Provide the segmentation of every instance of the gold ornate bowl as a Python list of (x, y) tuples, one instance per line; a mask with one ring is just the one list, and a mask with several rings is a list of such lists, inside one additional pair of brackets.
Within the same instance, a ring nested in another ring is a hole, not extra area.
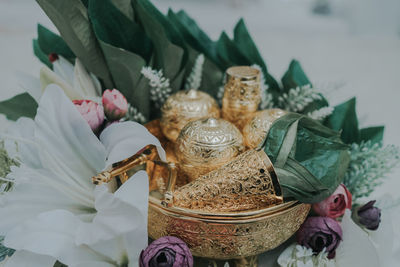
[(149, 236), (154, 239), (169, 235), (178, 237), (188, 244), (194, 256), (202, 257), (212, 259), (239, 259), (254, 256), (275, 248), (291, 237), (299, 228), (304, 221), (310, 209), (310, 205), (306, 204), (301, 204), (294, 201), (284, 203), (280, 205), (260, 210), (243, 212), (227, 213), (201, 213), (191, 210), (171, 207), (167, 208), (162, 205), (160, 200), (154, 197), (150, 196), (148, 218), (148, 226)]

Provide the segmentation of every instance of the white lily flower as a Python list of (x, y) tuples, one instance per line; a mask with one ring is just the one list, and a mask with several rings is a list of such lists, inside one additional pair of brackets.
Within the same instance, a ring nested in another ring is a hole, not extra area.
[(86, 70), (81, 61), (77, 58), (74, 65), (60, 55), (58, 58), (53, 64), (53, 72), (49, 67), (43, 66), (40, 72), (40, 80), (30, 75), (22, 73), (17, 73), (19, 84), (25, 91), (27, 91), (38, 103), (41, 96), (49, 84), (57, 84), (71, 100), (77, 100), (86, 99), (101, 102), (101, 97), (102, 91), (100, 82), (94, 75)]
[[(13, 190), (0, 196), (0, 212), (2, 216), (0, 223), (0, 234), (5, 236), (4, 242), (5, 246), (18, 250), (6, 263), (6, 266), (41, 266), (53, 266), (56, 259), (70, 267), (111, 266), (137, 266), (140, 251), (147, 246), (147, 224), (148, 178), (144, 171), (136, 173), (114, 193), (110, 193), (106, 185), (94, 186), (91, 182), (91, 178), (112, 164), (133, 155), (148, 144), (156, 145), (161, 158), (165, 160), (165, 154), (158, 140), (153, 136), (140, 124), (132, 122), (117, 123), (106, 128), (98, 139), (73, 104), (57, 85), (50, 85), (41, 97), (37, 115), (34, 121), (25, 118), (18, 121), (9, 139), (17, 142), (18, 149), (9, 153), (18, 156), (21, 162), (20, 167), (13, 167), (7, 178), (14, 180)], [(7, 149), (14, 145), (8, 141)]]

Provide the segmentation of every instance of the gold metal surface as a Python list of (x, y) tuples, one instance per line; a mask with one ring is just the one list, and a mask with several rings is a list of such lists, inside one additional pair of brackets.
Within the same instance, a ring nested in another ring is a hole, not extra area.
[(259, 217), (248, 219), (246, 218), (234, 220), (220, 219), (209, 219), (197, 218), (174, 212), (150, 201), (149, 207), (148, 228), (149, 234), (151, 238), (156, 239), (168, 235), (176, 236), (184, 241), (189, 247), (194, 256), (216, 259), (239, 259), (257, 255), (280, 245), (295, 233), (304, 221), (310, 209), (310, 205), (297, 203), (288, 208), (279, 211), (275, 213), (259, 214)]
[(187, 91), (180, 91), (170, 96), (165, 102), (161, 110), (162, 112), (162, 116), (160, 122), (161, 128), (163, 133), (170, 141), (175, 142), (181, 130), (188, 122), (199, 119), (211, 117), (218, 118), (220, 117), (220, 111), (217, 102), (211, 96), (204, 92), (192, 89)]
[(230, 161), (243, 150), (243, 137), (239, 130), (231, 123), (222, 119), (210, 118), (193, 121), (187, 124), (182, 130), (176, 142), (175, 151), (179, 164), (181, 170), (188, 175), (190, 182), (200, 176), (220, 167)]
[(246, 66), (237, 66), (229, 68), (226, 72), (227, 78), (224, 94), (222, 102), (222, 117), (227, 120), (233, 123), (241, 130), (242, 130), (244, 126), (257, 110), (261, 100), (260, 77), (260, 71), (254, 68)]
[(251, 149), (259, 148), (262, 144), (266, 136), (274, 121), (288, 113), (284, 110), (278, 109), (268, 109), (266, 110), (259, 111), (254, 114), (253, 119), (250, 119), (243, 129), (244, 144)]
[(200, 177), (188, 184), (175, 190), (174, 195), (174, 206), (199, 211), (205, 211), (217, 213), (224, 212), (234, 212), (260, 209), (283, 203), (283, 199), (280, 186), (275, 172), (271, 163), (264, 151), (250, 150), (240, 155), (227, 164), (205, 175)]

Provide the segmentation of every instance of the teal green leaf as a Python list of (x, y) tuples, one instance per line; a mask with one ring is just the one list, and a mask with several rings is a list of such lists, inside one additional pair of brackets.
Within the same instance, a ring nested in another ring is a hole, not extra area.
[(286, 92), (290, 89), (310, 84), (311, 86), (311, 83), (306, 75), (303, 70), (300, 64), (297, 60), (292, 60), (290, 64), (288, 69), (284, 75), (281, 80), (282, 80), (283, 87)]
[(113, 83), (100, 47), (97, 41), (88, 17), (87, 10), (84, 4), (79, 0), (71, 0), (67, 1), (59, 0), (36, 0), (47, 15), (53, 22), (59, 31), (61, 35), (75, 55), (79, 58), (87, 69), (103, 80), (106, 87), (111, 88), (113, 87)]
[(33, 118), (35, 117), (38, 106), (35, 100), (27, 93), (22, 93), (11, 98), (7, 100), (0, 102), (0, 113), (4, 114), (7, 118), (14, 121), (21, 117), (26, 117)]
[(107, 63), (110, 68), (111, 73), (116, 85), (116, 88), (125, 96), (129, 103), (139, 110), (146, 118), (149, 118), (150, 113), (149, 100), (150, 102), (148, 83), (140, 83), (141, 76), (141, 69), (146, 65), (146, 61), (141, 57), (136, 54), (120, 48), (115, 47), (102, 41), (100, 41)]
[(197, 24), (185, 11), (181, 10), (177, 13), (175, 13), (171, 10), (168, 11), (168, 17), (170, 20), (179, 31), (186, 42), (189, 45), (199, 52), (203, 54), (214, 62), (214, 64), (218, 64), (218, 61), (216, 49), (216, 43), (210, 39), (208, 35), (200, 29), (200, 28)]
[(251, 62), (244, 54), (245, 51), (241, 51), (236, 45), (228, 36), (225, 32), (222, 32), (219, 39), (217, 43), (217, 50), (218, 56), (221, 62), (222, 68), (224, 70), (232, 66), (237, 65), (251, 65)]
[(290, 113), (276, 121), (272, 126), (267, 136), (264, 146), (264, 150), (270, 158), (274, 165), (283, 191), (284, 197), (293, 198), (305, 203), (315, 203), (324, 199), (334, 192), (343, 179), (349, 163), (349, 147), (342, 142), (338, 133), (307, 117), (296, 113)]
[(98, 39), (113, 46), (132, 52), (144, 58), (147, 62), (150, 60), (152, 49), (152, 44), (150, 39), (146, 35), (143, 29), (138, 24), (127, 17), (117, 8), (112, 4), (111, 0), (104, 0), (101, 5), (95, 1), (90, 1), (88, 11), (91, 22), (93, 26), (93, 29)]
[[(185, 68), (188, 58), (183, 41), (179, 33), (164, 15), (158, 10), (147, 0), (133, 0), (133, 8), (135, 13), (135, 17), (139, 20), (147, 35), (152, 41), (155, 49), (154, 68), (163, 70), (165, 76), (172, 81), (181, 75), (181, 71)], [(182, 79), (179, 84), (179, 88), (172, 88), (176, 90), (181, 89)]]
[(42, 51), (47, 55), (54, 53), (58, 54), (68, 59), (76, 58), (74, 54), (62, 38), (58, 35), (49, 30), (40, 24), (38, 24), (38, 29), (37, 27), (38, 35), (38, 43)]
[(369, 141), (373, 143), (382, 143), (384, 134), (384, 131), (385, 127), (383, 126), (375, 126), (377, 127), (372, 127), (364, 128), (360, 130), (360, 141), (364, 141), (365, 142)]
[(132, 21), (134, 21), (134, 14), (132, 6), (132, 1), (130, 0), (111, 0), (114, 6), (119, 9), (120, 13), (121, 12), (128, 18)]
[(277, 82), (268, 72), (267, 67), (254, 42), (248, 31), (243, 19), (240, 19), (236, 25), (234, 31), (234, 41), (236, 45), (241, 51), (245, 51), (246, 57), (251, 61), (251, 65), (256, 64), (260, 66), (263, 71), (266, 83), (267, 83), (272, 91), (279, 92), (280, 88)]
[(359, 129), (357, 116), (356, 111), (356, 100), (357, 99), (353, 98), (335, 107), (333, 112), (326, 121), (325, 124), (330, 128), (336, 131), (340, 131), (342, 140), (347, 144), (356, 143), (360, 143), (360, 133)]
[(14, 250), (10, 248), (8, 248), (3, 245), (4, 237), (0, 237), (0, 262), (1, 262), (7, 257), (11, 257), (15, 251), (16, 250)]
[(36, 38), (34, 41), (33, 39), (33, 51), (35, 56), (43, 63), (47, 66), (52, 69), (53, 66), (48, 57), (48, 55), (43, 52), (40, 47)]

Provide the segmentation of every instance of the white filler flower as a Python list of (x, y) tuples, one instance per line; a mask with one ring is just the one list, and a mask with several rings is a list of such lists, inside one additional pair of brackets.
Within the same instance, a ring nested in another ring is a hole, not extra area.
[(95, 186), (91, 183), (91, 178), (112, 164), (133, 155), (148, 144), (156, 145), (161, 158), (165, 160), (165, 153), (162, 149), (158, 140), (139, 124), (132, 122), (117, 123), (106, 128), (98, 139), (70, 100), (57, 85), (50, 85), (41, 98), (35, 121), (24, 118), (18, 121), (14, 130), (9, 136), (7, 147), (11, 148), (16, 140), (18, 150), (9, 152), (17, 156), (21, 162), (20, 167), (13, 167), (7, 178), (15, 182), (12, 190), (0, 196), (0, 235), (5, 236), (4, 245), (18, 251), (6, 262), (6, 266), (22, 266), (39, 267), (53, 266), (57, 260), (71, 267), (89, 267), (136, 266), (140, 252), (147, 244), (148, 177), (144, 170), (135, 174), (115, 192), (111, 193), (106, 185)]

